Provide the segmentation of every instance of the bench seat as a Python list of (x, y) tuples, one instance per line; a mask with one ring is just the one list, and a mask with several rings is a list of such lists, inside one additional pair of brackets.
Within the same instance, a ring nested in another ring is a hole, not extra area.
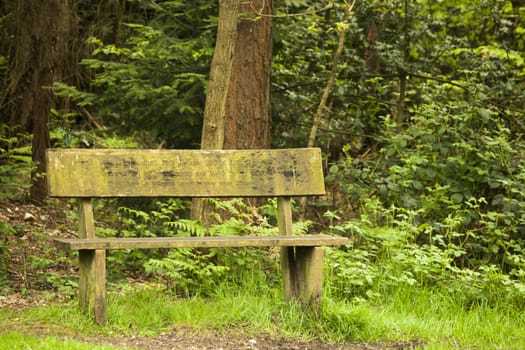
[(145, 249), (168, 248), (208, 248), (231, 247), (281, 247), (304, 246), (338, 246), (347, 243), (348, 238), (319, 234), (305, 235), (290, 236), (286, 235), (266, 236), (215, 236), (193, 237), (157, 237), (151, 238), (147, 237), (137, 238), (94, 238), (88, 239), (76, 238), (72, 239), (58, 238), (54, 240), (56, 246), (63, 249), (78, 250), (97, 250), (120, 249)]

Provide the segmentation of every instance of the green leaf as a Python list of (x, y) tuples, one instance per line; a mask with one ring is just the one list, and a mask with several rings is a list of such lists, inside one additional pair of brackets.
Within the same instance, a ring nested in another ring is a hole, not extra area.
[(452, 203), (453, 202), (457, 204), (461, 203), (463, 200), (463, 194), (461, 193), (456, 193), (451, 196)]

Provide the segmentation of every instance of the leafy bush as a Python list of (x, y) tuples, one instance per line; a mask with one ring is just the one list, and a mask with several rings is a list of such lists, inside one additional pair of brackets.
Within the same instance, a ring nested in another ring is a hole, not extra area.
[(174, 249), (169, 251), (166, 257), (159, 259), (150, 259), (144, 263), (145, 270), (164, 283), (168, 289), (187, 296), (198, 294), (208, 294), (212, 291), (217, 281), (221, 279), (229, 268), (224, 266), (213, 263), (216, 254), (216, 250), (212, 250), (206, 251), (202, 250), (182, 249)]
[(376, 300), (406, 287), (431, 290), (454, 298), (458, 304), (468, 308), (474, 305), (495, 305), (504, 300), (511, 305), (522, 308), (525, 300), (525, 286), (524, 269), (514, 269), (510, 274), (503, 271), (499, 265), (483, 265), (476, 268), (460, 268), (454, 263), (458, 256), (465, 256), (465, 251), (452, 243), (445, 248), (427, 244), (415, 244), (411, 232), (384, 227), (374, 228), (363, 226), (359, 231), (354, 228), (346, 227), (352, 235), (352, 243), (347, 250), (327, 250), (326, 283), (330, 296), (358, 301), (365, 299)]
[(525, 149), (519, 139), (514, 137), (504, 121), (494, 113), (466, 103), (455, 102), (444, 106), (429, 103), (415, 108), (411, 123), (401, 133), (399, 125), (386, 118), (381, 151), (376, 159), (353, 158), (348, 152), (345, 160), (330, 166), (328, 179), (339, 183), (342, 191), (351, 199), (358, 219), (339, 218), (332, 226), (332, 231), (352, 236), (353, 242), (351, 251), (331, 253), (330, 275), (335, 279), (333, 287), (338, 295), (355, 298), (375, 297), (401, 285), (436, 288), (450, 294), (466, 305), (474, 303), (493, 303), (499, 300), (509, 300), (516, 305), (521, 305), (525, 297), (525, 267), (522, 249), (525, 245), (524, 166), (523, 153)]
[(400, 134), (398, 125), (386, 117), (384, 135), (379, 139), (383, 145), (378, 159), (359, 159), (347, 155), (346, 159), (330, 168), (329, 180), (339, 182), (342, 189), (350, 198), (363, 215), (370, 216), (373, 211), (376, 221), (371, 224), (403, 226), (412, 234), (416, 243), (429, 244), (444, 248), (454, 244), (465, 252), (455, 259), (456, 265), (474, 267), (486, 263), (494, 263), (502, 266), (508, 271), (516, 267), (516, 248), (525, 244), (525, 183), (525, 162), (521, 156), (525, 149), (521, 141), (513, 137), (504, 120), (497, 117), (494, 113), (458, 102), (444, 106), (429, 104), (415, 108), (411, 124)]

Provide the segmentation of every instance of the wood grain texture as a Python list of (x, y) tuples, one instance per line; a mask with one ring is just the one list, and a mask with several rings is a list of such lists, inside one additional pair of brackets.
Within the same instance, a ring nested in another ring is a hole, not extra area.
[(51, 149), (47, 151), (49, 193), (51, 197), (234, 197), (323, 195), (325, 193), (320, 150), (316, 148), (252, 150), (104, 150), (96, 149)]
[(83, 250), (79, 252), (79, 302), (81, 309), (89, 312), (93, 312), (96, 323), (101, 324), (105, 324), (106, 312), (106, 266), (105, 264), (106, 250)]
[(319, 316), (322, 297), (323, 270), (324, 256), (324, 247), (295, 247), (296, 271), (296, 293), (295, 297), (300, 300), (304, 307), (311, 309)]
[[(280, 256), (283, 284), (283, 294), (287, 300), (291, 299), (296, 293), (294, 291), (295, 277), (296, 275), (294, 262), (293, 264), (294, 251), (293, 247), (285, 246), (281, 247)], [(279, 234), (285, 236), (292, 236), (292, 216), (291, 197), (278, 197), (277, 202), (277, 218)]]
[(276, 236), (228, 236), (224, 237), (216, 236), (194, 237), (170, 237), (136, 238), (116, 238), (72, 239), (58, 238), (54, 239), (55, 245), (61, 248), (74, 250), (117, 249), (128, 249), (132, 248), (143, 249), (170, 248), (200, 248), (223, 247), (279, 247), (302, 246), (330, 246), (343, 245), (347, 243), (348, 239), (344, 237), (324, 235), (313, 235), (289, 236), (278, 235)]
[(277, 218), (279, 233), (282, 235), (292, 235), (292, 214), (291, 197), (279, 197), (277, 201)]
[(95, 238), (95, 228), (93, 212), (91, 199), (87, 198), (79, 198), (77, 201), (78, 212), (79, 222), (79, 238)]

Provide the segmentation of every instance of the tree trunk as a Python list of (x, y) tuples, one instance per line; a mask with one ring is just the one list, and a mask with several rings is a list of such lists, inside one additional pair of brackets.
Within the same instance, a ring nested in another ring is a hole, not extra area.
[(32, 147), (32, 157), (37, 166), (33, 179), (31, 190), (31, 199), (36, 202), (42, 202), (47, 194), (46, 177), (39, 175), (45, 172), (45, 149), (50, 147), (49, 124), (50, 109), (54, 105), (50, 88), (54, 82), (61, 79), (65, 70), (70, 66), (67, 62), (72, 53), (68, 45), (71, 35), (71, 31), (75, 18), (71, 1), (57, 0), (41, 1), (19, 0), (13, 5), (14, 14), (17, 21), (14, 26), (15, 53), (11, 66), (9, 79), (10, 111), (10, 124), (19, 126), (20, 131), (33, 134)]
[(210, 69), (210, 76), (208, 86), (204, 114), (203, 129), (201, 141), (201, 149), (223, 149), (224, 145), (224, 131), (226, 111), (226, 103), (233, 63), (232, 57), (234, 56), (235, 46), (237, 35), (237, 20), (239, 12), (239, 0), (219, 0), (219, 14), (218, 29), (215, 49)]
[[(225, 134), (224, 149), (259, 149), (270, 148), (270, 125), (271, 117), (270, 100), (271, 78), (272, 44), (272, 0), (249, 0), (242, 3), (240, 11), (241, 15), (238, 22), (236, 48), (233, 59), (233, 66), (226, 107)], [(251, 198), (245, 200), (252, 205), (259, 205), (263, 203), (260, 199)]]
[[(212, 64), (206, 104), (201, 148), (238, 149), (269, 148), (270, 127), (270, 92), (272, 37), (272, 0), (253, 0), (240, 4), (236, 2), (235, 16), (233, 16), (231, 0), (221, 2), (217, 43)], [(193, 200), (192, 217), (208, 224), (205, 205), (201, 200)], [(229, 4), (228, 13), (221, 7)]]
[[(201, 149), (224, 149), (224, 137), (227, 95), (229, 86), (233, 63), (232, 58), (234, 54), (237, 35), (237, 20), (239, 12), (239, 0), (220, 0), (219, 5), (219, 17), (216, 44), (214, 53), (210, 69), (210, 76), (207, 91), (201, 141)], [(192, 203), (192, 219), (201, 221), (204, 225), (208, 225), (210, 221), (208, 213), (209, 211), (205, 201), (201, 199), (194, 199)]]
[(244, 149), (269, 148), (270, 122), (270, 98), (272, 43), (272, 0), (251, 0), (243, 3), (240, 10), (241, 14), (238, 24), (238, 30), (236, 48), (233, 59), (233, 66), (226, 107), (225, 138), (224, 149)]

